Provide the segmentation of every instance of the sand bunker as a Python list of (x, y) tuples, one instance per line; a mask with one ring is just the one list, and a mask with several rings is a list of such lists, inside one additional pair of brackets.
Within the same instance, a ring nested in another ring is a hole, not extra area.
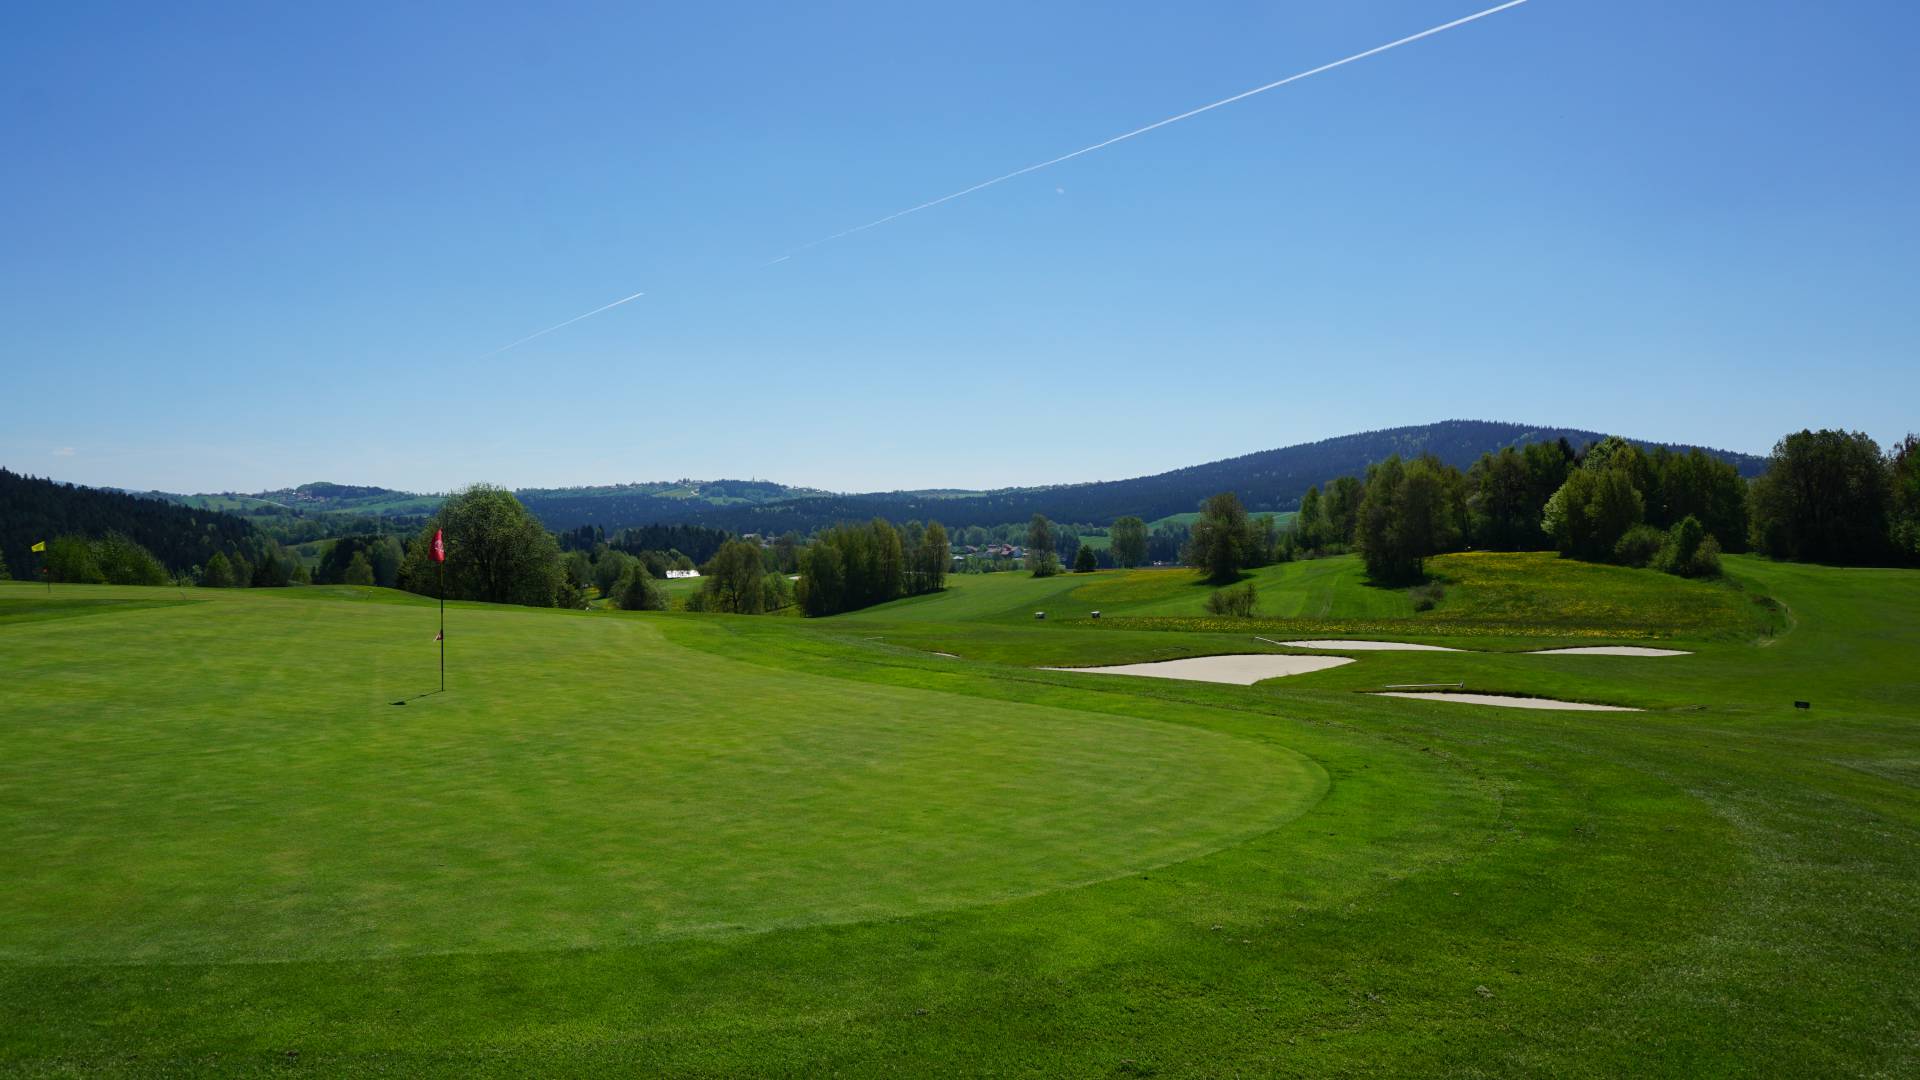
[(1592, 646), (1559, 648), (1531, 651), (1535, 655), (1596, 655), (1650, 657), (1657, 657), (1690, 655), (1689, 651), (1633, 646)]
[(1318, 639), (1275, 642), (1281, 645), (1300, 648), (1365, 651), (1442, 651), (1455, 652), (1464, 650), (1436, 645), (1370, 640)]
[(1379, 692), (1374, 695), (1411, 699), (1468, 703), (1502, 707), (1544, 710), (1599, 711), (1617, 712), (1642, 710), (1628, 707), (1518, 696), (1452, 692)]
[(1073, 668), (1049, 667), (1041, 670), (1083, 672), (1176, 679), (1247, 685), (1267, 679), (1327, 669), (1353, 662), (1351, 658), (1270, 654), (1237, 654), (1187, 658), (1167, 661), (1110, 666)]

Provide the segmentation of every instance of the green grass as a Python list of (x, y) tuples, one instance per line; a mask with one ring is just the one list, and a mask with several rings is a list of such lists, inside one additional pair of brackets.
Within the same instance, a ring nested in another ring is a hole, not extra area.
[[(1542, 643), (1581, 641), (1595, 620), (1624, 612), (1697, 653), (1656, 660), (1473, 653), (1375, 654), (1330, 671), (1241, 688), (1032, 670), (1052, 656), (1128, 659), (1257, 648), (1247, 635), (1031, 620), (1033, 606), (1098, 603), (1130, 620), (1182, 619), (1203, 593), (1176, 574), (958, 578), (951, 592), (823, 621), (450, 607), (452, 691), (389, 705), (433, 687), (432, 602), (378, 590), (186, 591), (0, 585), (0, 871), (0, 1071), (32, 1075), (305, 1072), (471, 1075), (1911, 1075), (1920, 1064), (1920, 787), (1920, 573), (1728, 561), (1735, 586), (1483, 555), (1459, 567), (1439, 609), (1413, 614), (1335, 559), (1262, 570), (1255, 581), (1283, 618), (1362, 626), (1434, 616), (1434, 639), (1511, 648), (1526, 639), (1470, 630), (1531, 625)], [(1365, 696), (1386, 682), (1461, 680), (1475, 689), (1636, 703), (1644, 713), (1533, 713)], [(1754, 631), (1755, 595), (1786, 605), (1771, 633)]]

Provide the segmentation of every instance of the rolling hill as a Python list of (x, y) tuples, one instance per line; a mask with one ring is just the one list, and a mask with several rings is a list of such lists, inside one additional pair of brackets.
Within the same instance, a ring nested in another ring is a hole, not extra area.
[[(837, 493), (758, 480), (696, 480), (517, 490), (518, 497), (552, 530), (599, 526), (608, 531), (651, 524), (696, 524), (737, 532), (804, 532), (841, 521), (882, 516), (899, 521), (936, 518), (951, 527), (1021, 522), (1038, 513), (1060, 521), (1104, 524), (1130, 514), (1150, 521), (1192, 511), (1205, 496), (1232, 490), (1255, 512), (1294, 511), (1305, 488), (1342, 475), (1361, 475), (1369, 465), (1396, 453), (1407, 457), (1429, 452), (1464, 470), (1483, 453), (1532, 442), (1564, 439), (1577, 449), (1605, 436), (1598, 431), (1486, 421), (1452, 420), (1431, 424), (1378, 430), (1257, 452), (1147, 476), (1112, 481), (974, 491), (943, 489), (865, 493)], [(155, 495), (188, 505), (266, 519), (326, 516), (413, 518), (432, 513), (441, 498), (376, 487), (317, 483), (253, 494)], [(1703, 447), (1750, 477), (1764, 470), (1764, 457)], [(1635, 440), (1640, 446), (1685, 450), (1693, 447)]]

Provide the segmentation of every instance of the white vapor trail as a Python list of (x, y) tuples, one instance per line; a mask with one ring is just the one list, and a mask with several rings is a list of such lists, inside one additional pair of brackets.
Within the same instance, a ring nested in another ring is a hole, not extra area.
[(940, 205), (1013, 179), (1045, 169), (1213, 110), (1486, 18), (1524, 4), (1529, 0), (1508, 0), (1501, 4), (1346, 57), (1242, 92), (1158, 121), (1039, 163), (1033, 164), (940, 197), (796, 247), (783, 256), (763, 265), (771, 265), (804, 251)]
[(489, 358), (500, 354), (560, 329), (627, 303), (646, 295), (644, 290), (612, 302), (529, 335), (487, 354)]
[[(797, 254), (943, 204), (1009, 181), (1074, 159), (1231, 104), (1363, 60), (1521, 6), (1530, 0), (1507, 0), (1503, 3), (1398, 39), (1189, 110), (1041, 162), (1030, 165), (845, 230), (808, 242), (760, 265), (763, 269), (792, 259)], [(488, 356), (498, 355), (540, 337), (638, 298), (645, 293), (637, 293), (549, 327), (496, 350)]]

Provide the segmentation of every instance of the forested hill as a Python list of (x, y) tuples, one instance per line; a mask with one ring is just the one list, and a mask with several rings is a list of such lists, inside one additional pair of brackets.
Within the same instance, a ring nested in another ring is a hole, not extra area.
[[(1344, 475), (1362, 475), (1369, 465), (1396, 453), (1407, 457), (1429, 452), (1464, 470), (1482, 454), (1511, 445), (1565, 439), (1577, 449), (1602, 437), (1600, 432), (1496, 422), (1455, 420), (1368, 432), (1265, 451), (1127, 480), (988, 491), (930, 490), (841, 495), (758, 480), (675, 481), (564, 488), (519, 489), (515, 495), (549, 528), (559, 532), (597, 526), (606, 532), (657, 524), (699, 525), (739, 533), (805, 532), (839, 522), (881, 516), (897, 521), (937, 519), (952, 527), (1024, 522), (1037, 512), (1063, 522), (1104, 524), (1127, 514), (1149, 520), (1191, 511), (1208, 495), (1233, 490), (1253, 512), (1294, 510), (1307, 487)], [(193, 508), (240, 513), (288, 543), (350, 532), (414, 527), (437, 508), (442, 497), (371, 487), (319, 483), (250, 495), (166, 496)], [(1750, 478), (1763, 470), (1763, 457), (1708, 449)]]
[[(1234, 491), (1253, 512), (1294, 510), (1306, 488), (1343, 475), (1363, 475), (1369, 465), (1396, 453), (1406, 457), (1430, 452), (1464, 471), (1482, 454), (1511, 445), (1566, 439), (1576, 450), (1605, 436), (1600, 432), (1496, 422), (1453, 420), (1433, 424), (1366, 432), (1250, 454), (1134, 479), (975, 493), (904, 492), (804, 497), (750, 506), (680, 506), (678, 516), (647, 519), (696, 523), (735, 531), (775, 534), (790, 529), (803, 532), (818, 526), (879, 515), (893, 520), (936, 519), (950, 526), (985, 525), (1024, 521), (1037, 512), (1064, 522), (1106, 523), (1127, 514), (1150, 520), (1194, 510), (1203, 498), (1222, 491)], [(1704, 448), (1751, 478), (1764, 470), (1764, 457)], [(529, 503), (554, 528), (582, 523), (556, 518)], [(611, 528), (646, 523), (634, 521), (598, 522)], [(1633, 440), (1643, 447), (1692, 448)]]
[(29, 577), (34, 563), (29, 550), (33, 544), (69, 534), (98, 539), (113, 531), (124, 534), (151, 552), (169, 569), (177, 571), (204, 564), (215, 553), (256, 552), (263, 541), (249, 521), (228, 513), (180, 506), (163, 500), (61, 483), (17, 474), (0, 467), (0, 553), (16, 578)]

